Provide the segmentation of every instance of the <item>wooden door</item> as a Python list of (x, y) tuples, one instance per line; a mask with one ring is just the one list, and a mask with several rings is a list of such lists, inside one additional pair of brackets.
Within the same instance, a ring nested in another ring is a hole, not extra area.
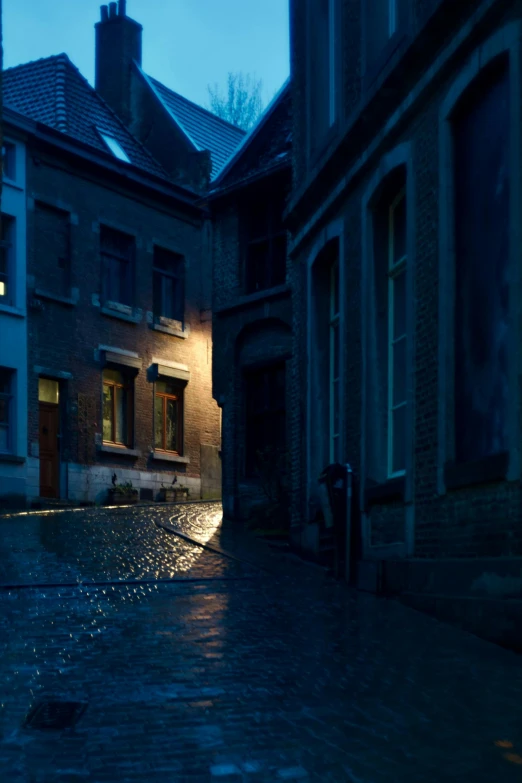
[(60, 465), (59, 454), (59, 406), (55, 404), (39, 402), (39, 447), (40, 469), (40, 497), (59, 498), (59, 469)]

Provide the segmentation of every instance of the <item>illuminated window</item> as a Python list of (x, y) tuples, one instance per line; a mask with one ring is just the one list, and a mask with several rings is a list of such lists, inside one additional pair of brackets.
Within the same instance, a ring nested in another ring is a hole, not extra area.
[(105, 443), (123, 446), (131, 446), (132, 442), (133, 398), (132, 381), (123, 373), (114, 369), (103, 369), (103, 439)]
[(4, 141), (2, 145), (2, 174), (4, 178), (15, 181), (16, 177), (16, 147), (12, 142)]
[(103, 296), (104, 301), (113, 302), (129, 306), (133, 306), (134, 294), (134, 269), (135, 239), (131, 236), (105, 226), (100, 226), (100, 243), (102, 267), (102, 274)]
[(11, 451), (13, 439), (13, 393), (13, 381), (14, 371), (0, 367), (0, 453), (5, 453)]
[(168, 379), (156, 381), (155, 388), (154, 425), (155, 449), (181, 455), (183, 451), (183, 388), (180, 384)]
[(129, 163), (131, 162), (128, 156), (123, 149), (119, 143), (116, 139), (106, 134), (99, 131), (100, 135), (110, 152), (117, 158), (122, 161)]
[(38, 401), (43, 402), (57, 404), (59, 403), (59, 382), (56, 380), (40, 377), (38, 381)]
[(154, 246), (153, 277), (154, 316), (158, 319), (162, 317), (179, 322), (181, 328), (183, 328), (184, 316), (184, 288), (185, 262), (182, 255)]
[(14, 229), (15, 221), (12, 217), (2, 214), (0, 217), (1, 226), (0, 241), (0, 303), (7, 304), (12, 304), (13, 300), (14, 257)]

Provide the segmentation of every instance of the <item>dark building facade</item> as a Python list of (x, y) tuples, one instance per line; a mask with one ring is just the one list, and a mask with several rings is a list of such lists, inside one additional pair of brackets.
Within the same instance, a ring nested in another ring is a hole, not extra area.
[(520, 644), (518, 603), (498, 600), (522, 595), (522, 496), (519, 284), (520, 270), (520, 102), (522, 5), (498, 0), (454, 3), (443, 0), (366, 0), (321, 0), (303, 3), (290, 3), (293, 136), (293, 193), (287, 216), (292, 239), (290, 269), (293, 320), (292, 393), (290, 420), (292, 464), (292, 535), (297, 548), (318, 550), (322, 526), (317, 477), (328, 462), (350, 463), (357, 478), (356, 512), (362, 523), (362, 560), (357, 571), (359, 587), (407, 595), (410, 603), (451, 618), (502, 642)]
[[(0, 396), (3, 429), (0, 444), (0, 497), (21, 503), (43, 498), (104, 502), (114, 476), (118, 484), (132, 483), (144, 498), (156, 499), (161, 486), (170, 486), (175, 476), (193, 498), (220, 497), (220, 411), (212, 397), (210, 223), (200, 195), (207, 190), (213, 172), (241, 141), (243, 133), (164, 87), (162, 98), (141, 69), (141, 26), (126, 16), (125, 3), (102, 8), (102, 19), (96, 27), (96, 90), (92, 89), (64, 54), (4, 71), (3, 90), (10, 150), (17, 162), (6, 181), (14, 193), (26, 194), (18, 213), (6, 203), (4, 220), (18, 240), (3, 243), (8, 296), (0, 299), (1, 339)], [(8, 350), (16, 341), (27, 354)], [(185, 127), (192, 123), (198, 130), (192, 136)]]
[(223, 503), (225, 517), (246, 520), (258, 513), (281, 514), (278, 524), (286, 524), (281, 507), (285, 502), (287, 478), (289, 396), (291, 387), (290, 370), (292, 317), (290, 291), (287, 273), (287, 233), (282, 221), (291, 187), (291, 88), (286, 84), (212, 184), (209, 199), (213, 229), (213, 337), (214, 341), (213, 394), (222, 410)]

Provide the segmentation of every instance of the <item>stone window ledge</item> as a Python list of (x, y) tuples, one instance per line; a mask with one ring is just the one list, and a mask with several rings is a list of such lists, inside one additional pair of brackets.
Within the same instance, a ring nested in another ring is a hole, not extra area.
[(446, 489), (451, 490), (481, 484), (506, 480), (508, 467), (508, 453), (505, 452), (485, 457), (479, 460), (459, 464), (450, 462), (446, 463), (444, 470), (444, 476)]
[(0, 313), (10, 315), (17, 317), (23, 318), (27, 315), (22, 309), (15, 307), (11, 305), (3, 304), (0, 303)]
[(53, 292), (48, 291), (44, 289), (36, 288), (34, 291), (34, 296), (37, 298), (49, 300), (57, 302), (63, 304), (67, 306), (76, 306), (78, 302), (78, 295), (74, 295), (74, 293), (72, 290), (70, 296), (65, 296), (57, 294)]
[(142, 319), (142, 314), (141, 310), (134, 311), (132, 308), (118, 309), (114, 308), (107, 303), (101, 307), (100, 310), (103, 315), (135, 324), (140, 323)]
[(382, 483), (373, 485), (366, 486), (364, 495), (365, 509), (375, 505), (384, 504), (397, 501), (404, 502), (405, 494), (405, 476), (390, 479)]
[(185, 464), (190, 464), (190, 458), (185, 456), (167, 453), (168, 452), (155, 451), (151, 451), (151, 459), (155, 460), (171, 462)]
[(141, 457), (141, 451), (138, 449), (133, 449), (125, 447), (116, 446), (116, 445), (103, 444), (98, 447), (99, 451), (106, 453), (120, 456), (133, 458), (137, 458)]
[(148, 326), (153, 330), (158, 331), (179, 338), (183, 339), (187, 339), (188, 335), (187, 331), (177, 329), (173, 327), (167, 325), (156, 323), (152, 323)]
[(0, 453), (0, 463), (22, 464), (25, 463), (26, 458), (25, 457), (7, 453)]
[(289, 284), (285, 283), (280, 285), (269, 288), (250, 294), (244, 294), (238, 297), (236, 301), (216, 309), (216, 315), (220, 315), (237, 310), (247, 308), (251, 305), (255, 305), (264, 302), (281, 298), (290, 293), (290, 289)]

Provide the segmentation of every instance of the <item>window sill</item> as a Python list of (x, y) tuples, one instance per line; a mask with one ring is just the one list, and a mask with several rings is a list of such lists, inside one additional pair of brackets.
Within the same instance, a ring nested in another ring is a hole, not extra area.
[(25, 457), (19, 456), (13, 454), (7, 453), (0, 453), (0, 463), (22, 464), (25, 463), (26, 459)]
[(172, 454), (166, 452), (156, 451), (151, 451), (151, 458), (154, 460), (170, 462), (178, 463), (183, 464), (190, 464), (190, 458), (185, 456)]
[(474, 461), (460, 464), (454, 463), (446, 463), (444, 470), (444, 477), (446, 489), (449, 490), (457, 489), (480, 484), (502, 481), (506, 480), (508, 465), (508, 453), (504, 452), (499, 454), (493, 455)]
[(268, 301), (278, 299), (290, 294), (290, 288), (286, 283), (281, 285), (270, 288), (250, 294), (240, 296), (234, 303), (227, 305), (216, 310), (216, 315), (220, 315), (237, 310), (249, 307), (250, 305), (254, 305), (260, 302)]
[(141, 456), (141, 451), (137, 449), (133, 449), (125, 447), (107, 444), (103, 444), (98, 447), (100, 452), (121, 456), (133, 458), (137, 458)]
[(384, 504), (395, 501), (404, 502), (405, 494), (405, 476), (390, 479), (383, 483), (365, 487), (364, 504), (366, 509), (374, 505)]
[(158, 331), (179, 338), (184, 339), (188, 339), (188, 332), (184, 330), (180, 330), (170, 326), (163, 324), (156, 323), (152, 323), (148, 326), (153, 330)]
[(3, 314), (11, 315), (15, 317), (24, 318), (26, 315), (25, 311), (11, 305), (4, 304), (0, 303), (0, 313), (5, 313)]
[(52, 292), (37, 288), (34, 291), (34, 297), (54, 301), (63, 304), (67, 306), (76, 306), (78, 302), (78, 297), (72, 296), (68, 297), (56, 294)]
[(116, 309), (107, 303), (100, 308), (102, 314), (113, 318), (136, 324), (141, 322), (142, 318), (142, 314), (141, 310), (133, 311), (132, 308), (127, 308), (124, 306), (120, 306), (125, 309)]

